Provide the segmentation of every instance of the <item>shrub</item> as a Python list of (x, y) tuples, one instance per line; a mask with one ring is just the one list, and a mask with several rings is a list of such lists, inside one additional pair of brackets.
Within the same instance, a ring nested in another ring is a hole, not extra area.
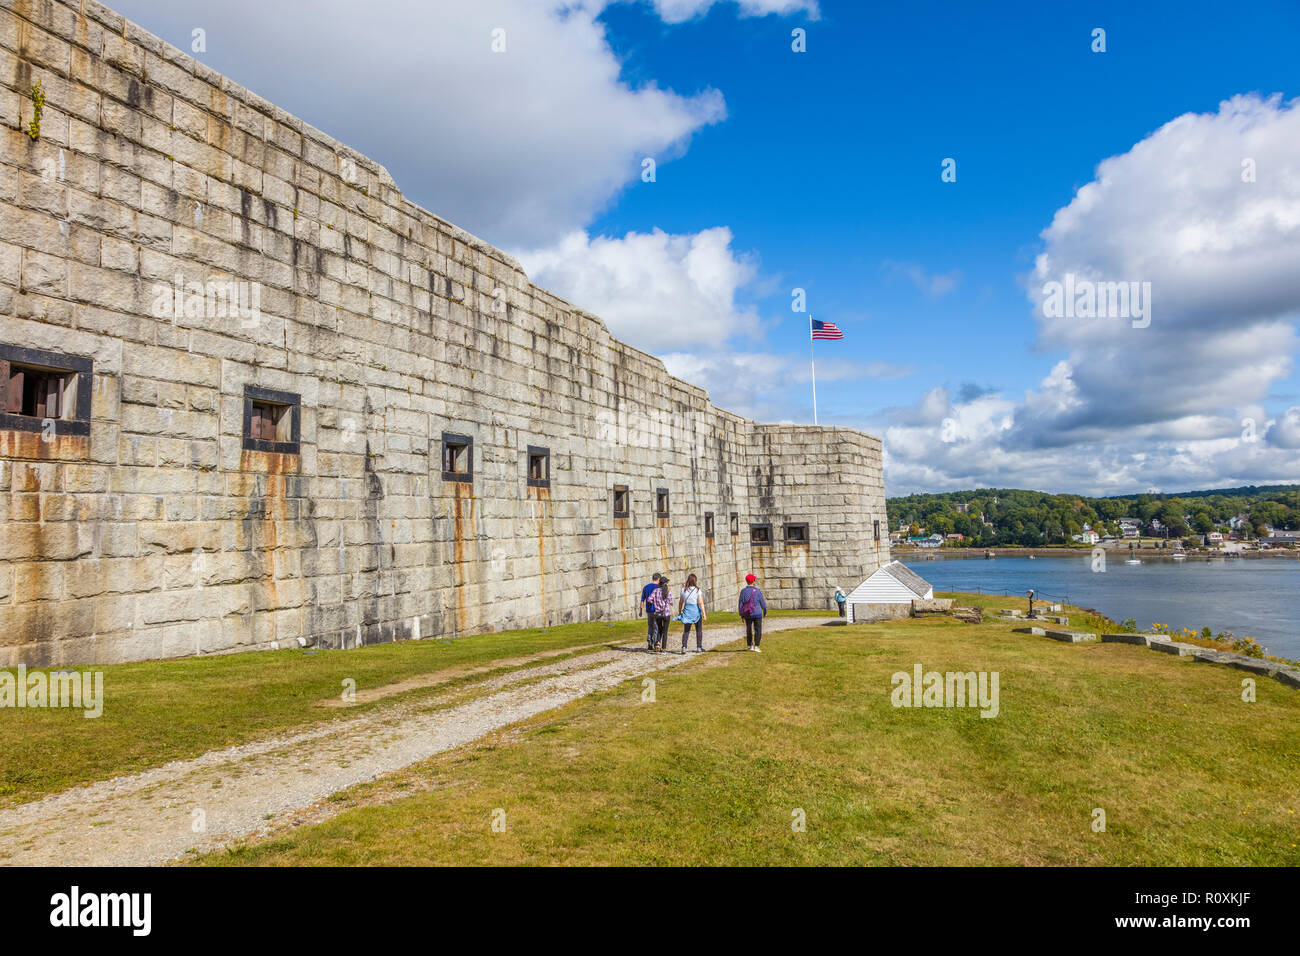
[(1263, 647), (1250, 637), (1239, 637), (1228, 631), (1218, 636), (1229, 643), (1234, 652), (1253, 657), (1261, 658), (1265, 656)]

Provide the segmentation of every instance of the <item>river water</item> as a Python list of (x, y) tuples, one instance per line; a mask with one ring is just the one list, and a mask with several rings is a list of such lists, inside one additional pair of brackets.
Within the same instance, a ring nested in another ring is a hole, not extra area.
[(1147, 557), (1141, 565), (1126, 565), (1123, 556), (1107, 559), (1104, 572), (1093, 571), (1091, 556), (1029, 557), (905, 559), (906, 564), (933, 585), (935, 591), (979, 591), (1023, 596), (1030, 587), (1054, 601), (1062, 600), (1095, 609), (1119, 622), (1132, 616), (1145, 631), (1156, 621), (1173, 629), (1210, 627), (1214, 632), (1231, 631), (1238, 636), (1251, 636), (1275, 655), (1300, 660), (1300, 561), (1290, 558), (1232, 559), (1174, 561)]

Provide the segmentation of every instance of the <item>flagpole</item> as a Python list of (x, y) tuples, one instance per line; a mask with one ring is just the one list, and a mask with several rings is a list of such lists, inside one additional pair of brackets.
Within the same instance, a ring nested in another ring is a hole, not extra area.
[(815, 377), (814, 341), (812, 337), (812, 317), (809, 313), (810, 349), (810, 365), (812, 377), (812, 392), (814, 411), (814, 425), (818, 425)]

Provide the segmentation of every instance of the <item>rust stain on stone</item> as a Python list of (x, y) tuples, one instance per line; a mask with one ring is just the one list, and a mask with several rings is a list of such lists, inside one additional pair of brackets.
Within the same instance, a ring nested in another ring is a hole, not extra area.
[(249, 618), (251, 637), (257, 638), (256, 614), (260, 611), (277, 611), (282, 605), (278, 595), (277, 562), (278, 549), (282, 546), (294, 547), (293, 535), (286, 535), (284, 525), (289, 519), (288, 476), (298, 475), (301, 468), (301, 456), (243, 449), (240, 459), (241, 473), (235, 483), (240, 492), (249, 498), (249, 506), (244, 519), (245, 546), (253, 566), (258, 568), (260, 575), (255, 587), (260, 593), (253, 603)]
[(10, 430), (0, 431), (0, 458), (61, 461), (88, 459), (90, 452), (90, 440), (88, 436), (59, 434), (55, 433), (48, 441), (40, 432), (14, 431)]
[[(295, 475), (300, 472), (301, 460), (299, 455), (245, 450), (241, 452), (240, 467), (242, 471), (255, 474), (278, 475)], [(283, 481), (280, 486), (283, 490)]]
[(544, 624), (549, 623), (547, 599), (546, 539), (550, 531), (550, 510), (551, 492), (549, 488), (528, 486), (528, 498), (534, 502), (536, 531), (538, 545), (539, 583), (538, 595), (540, 600), (542, 620)]
[(715, 549), (715, 539), (708, 536), (705, 540), (705, 567), (704, 572), (705, 585), (708, 593), (712, 594), (715, 590), (714, 585)]
[(473, 524), (473, 508), (474, 502), (470, 487), (462, 482), (454, 485), (453, 510), (453, 526), (455, 561), (454, 565), (456, 612), (456, 633), (464, 633), (467, 627), (466, 590), (468, 586), (466, 560), (466, 543)]
[(632, 610), (632, 604), (629, 592), (626, 542), (627, 518), (615, 518), (615, 525), (618, 533), (622, 572), (622, 582), (625, 605), (628, 610)]

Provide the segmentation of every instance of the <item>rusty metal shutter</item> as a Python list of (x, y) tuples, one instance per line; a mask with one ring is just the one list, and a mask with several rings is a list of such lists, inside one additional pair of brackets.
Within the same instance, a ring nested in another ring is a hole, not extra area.
[(272, 442), (277, 440), (274, 412), (270, 405), (259, 403), (255, 403), (253, 407), (252, 418), (250, 430), (251, 436), (255, 439)]
[(53, 376), (37, 373), (32, 375), (35, 398), (34, 416), (41, 419), (57, 417), (57, 393), (52, 390)]
[(6, 411), (13, 414), (21, 414), (25, 379), (25, 373), (20, 370), (15, 370), (11, 368), (7, 383)]
[(62, 376), (48, 373), (40, 384), (44, 386), (45, 400), (45, 413), (43, 417), (56, 419), (61, 417), (62, 411), (63, 383)]

